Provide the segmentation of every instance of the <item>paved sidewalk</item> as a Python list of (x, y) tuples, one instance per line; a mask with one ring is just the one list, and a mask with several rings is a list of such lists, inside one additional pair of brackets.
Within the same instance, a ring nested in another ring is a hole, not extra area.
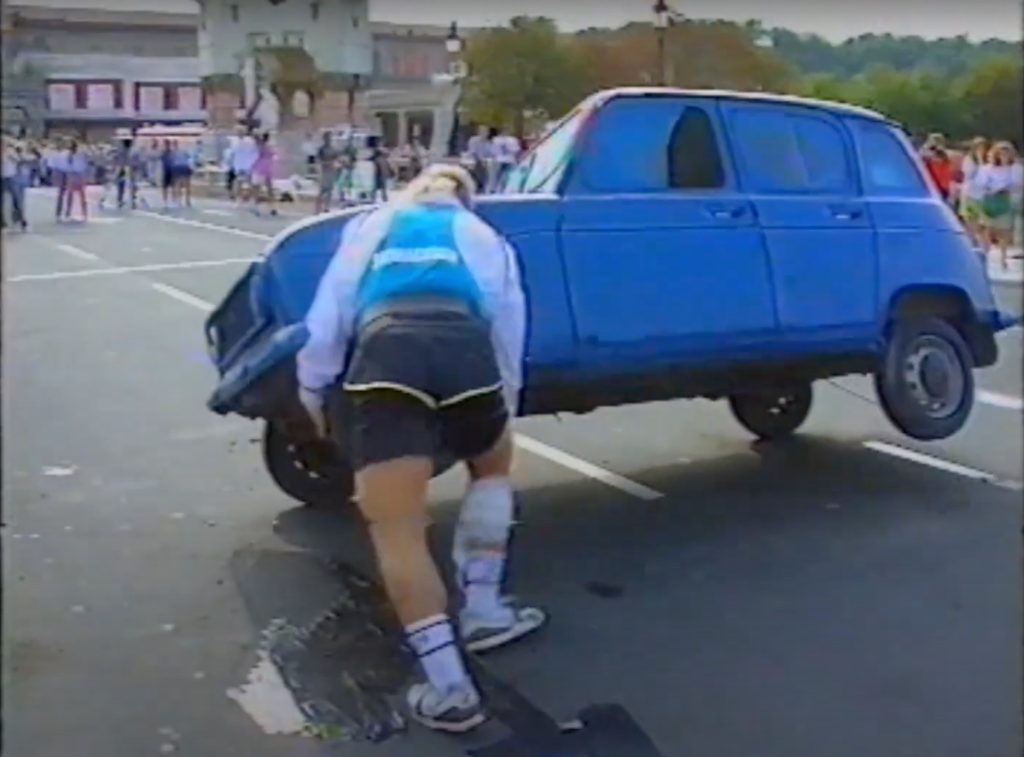
[(1024, 259), (1022, 259), (1022, 252), (1020, 248), (1010, 249), (1011, 258), (1006, 269), (1001, 266), (998, 259), (998, 253), (991, 251), (988, 256), (988, 271), (989, 277), (993, 282), (1007, 284), (1024, 284)]

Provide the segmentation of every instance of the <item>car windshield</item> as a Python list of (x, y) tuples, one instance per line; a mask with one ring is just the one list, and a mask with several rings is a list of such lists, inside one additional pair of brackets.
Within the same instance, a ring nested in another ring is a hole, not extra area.
[(565, 119), (544, 137), (523, 158), (510, 173), (501, 189), (501, 193), (543, 193), (555, 191), (572, 155), (572, 149), (581, 126), (586, 120), (589, 109), (579, 109)]

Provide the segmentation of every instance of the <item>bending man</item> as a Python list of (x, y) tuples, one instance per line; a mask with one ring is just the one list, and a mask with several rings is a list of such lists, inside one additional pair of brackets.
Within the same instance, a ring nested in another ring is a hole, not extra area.
[[(455, 166), (433, 166), (388, 205), (348, 222), (338, 252), (325, 273), (307, 320), (310, 338), (298, 357), (299, 397), (323, 433), (326, 394), (342, 375), (351, 415), (330, 424), (350, 453), (355, 470), (359, 504), (368, 524), (384, 583), (427, 680), (408, 691), (411, 716), (430, 728), (464, 733), (485, 721), (487, 711), (462, 659), (460, 644), (477, 653), (497, 648), (538, 629), (547, 619), (540, 609), (515, 607), (500, 594), (515, 506), (509, 477), (513, 446), (508, 426), (518, 407), (525, 333), (525, 305), (514, 250), (470, 210), (475, 182), (465, 170)], [(463, 603), (457, 633), (446, 613), (446, 590), (428, 549), (426, 496), (438, 442), (468, 464), (471, 480), (456, 529), (454, 555)], [(353, 345), (349, 365), (345, 364), (349, 343)]]

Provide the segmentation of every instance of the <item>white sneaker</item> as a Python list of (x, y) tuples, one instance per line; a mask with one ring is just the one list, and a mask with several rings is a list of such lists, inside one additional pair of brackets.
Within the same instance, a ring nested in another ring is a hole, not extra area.
[(407, 695), (407, 702), (412, 718), (423, 725), (434, 730), (458, 734), (465, 733), (481, 725), (488, 719), (478, 693), (472, 686), (443, 693), (428, 683), (412, 685)]
[(549, 618), (544, 611), (535, 607), (516, 607), (510, 603), (503, 606), (498, 613), (485, 616), (472, 613), (464, 609), (460, 615), (459, 626), (464, 647), (471, 653), (482, 653), (491, 651), (519, 640), (541, 628)]

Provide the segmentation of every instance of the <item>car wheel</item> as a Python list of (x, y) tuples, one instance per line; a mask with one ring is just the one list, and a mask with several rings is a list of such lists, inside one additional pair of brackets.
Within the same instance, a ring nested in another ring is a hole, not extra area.
[(800, 383), (784, 387), (768, 389), (747, 393), (735, 394), (729, 397), (730, 407), (738, 422), (761, 440), (772, 441), (791, 436), (806, 420), (810, 412), (813, 396), (811, 383)]
[(961, 429), (970, 415), (974, 400), (973, 357), (969, 348), (957, 330), (945, 321), (935, 318), (897, 322), (893, 326), (882, 368), (875, 376), (875, 386), (883, 410), (894, 425), (906, 435), (919, 440), (935, 440), (947, 438)]
[(299, 443), (275, 423), (268, 422), (265, 427), (263, 439), (263, 455), (266, 468), (274, 482), (284, 493), (308, 506), (316, 508), (329, 508), (344, 507), (350, 504), (354, 491), (354, 479), (351, 469), (339, 455), (333, 443), (321, 440)]

